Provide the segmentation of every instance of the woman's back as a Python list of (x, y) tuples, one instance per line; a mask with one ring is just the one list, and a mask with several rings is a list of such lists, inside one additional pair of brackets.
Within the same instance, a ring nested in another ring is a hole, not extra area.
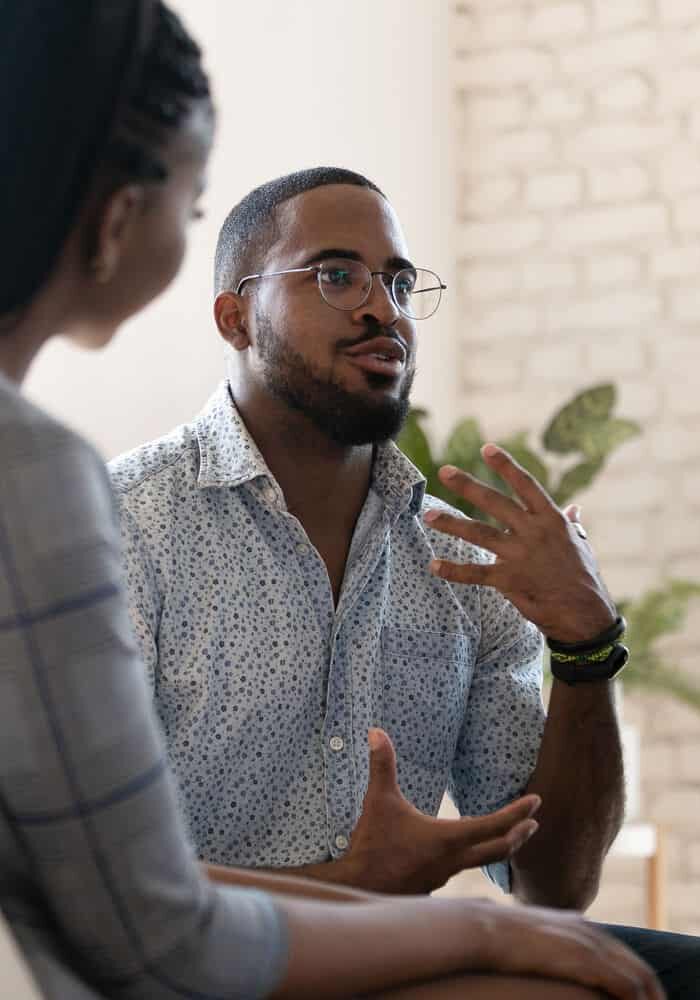
[[(202, 882), (185, 836), (151, 710), (141, 665), (134, 653), (129, 622), (121, 592), (119, 550), (110, 494), (102, 462), (87, 444), (22, 398), (4, 378), (0, 382), (0, 695), (0, 905), (49, 996), (57, 984), (41, 980), (57, 968), (47, 953), (98, 983), (110, 984), (109, 995), (175, 996), (207, 985), (211, 996), (264, 996), (279, 975), (284, 949), (277, 911), (262, 894), (214, 890)], [(236, 955), (223, 946), (219, 961), (202, 969), (203, 955), (236, 930)]]

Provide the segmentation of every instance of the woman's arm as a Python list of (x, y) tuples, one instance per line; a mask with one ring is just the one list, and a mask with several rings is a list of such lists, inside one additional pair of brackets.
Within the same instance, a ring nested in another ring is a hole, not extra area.
[(32, 880), (31, 892), (92, 984), (106, 995), (165, 999), (197, 994), (212, 1000), (265, 997), (279, 981), (286, 961), (286, 922), (270, 896), (241, 889), (215, 887), (202, 877), (187, 837), (134, 640), (122, 589), (122, 562), (112, 497), (103, 463), (87, 444), (21, 400), (10, 414), (0, 414), (2, 471), (0, 482), (0, 819), (8, 824), (17, 849), (18, 878)]
[(280, 895), (330, 902), (362, 902), (366, 903), (382, 899), (379, 895), (348, 887), (296, 876), (252, 869), (233, 868), (210, 864), (202, 864), (203, 871), (210, 880), (218, 884), (256, 889)]
[[(651, 970), (636, 956), (577, 915), (567, 912), (496, 904), (486, 901), (463, 899), (392, 898), (365, 905), (326, 904), (280, 897), (277, 904), (286, 915), (289, 935), (289, 961), (283, 981), (273, 995), (276, 1000), (315, 997), (331, 1000), (381, 993), (393, 987), (437, 981), (463, 972), (488, 973), (510, 977), (536, 977), (596, 989), (618, 1000), (663, 1000), (664, 994)], [(454, 994), (479, 1000), (480, 993), (466, 990), (467, 976), (464, 993)]]

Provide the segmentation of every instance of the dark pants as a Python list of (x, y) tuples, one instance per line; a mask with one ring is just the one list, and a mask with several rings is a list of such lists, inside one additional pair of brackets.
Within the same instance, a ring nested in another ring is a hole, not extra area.
[(631, 927), (602, 924), (603, 929), (625, 944), (647, 962), (656, 972), (668, 995), (668, 1000), (700, 1000), (700, 938), (686, 935)]

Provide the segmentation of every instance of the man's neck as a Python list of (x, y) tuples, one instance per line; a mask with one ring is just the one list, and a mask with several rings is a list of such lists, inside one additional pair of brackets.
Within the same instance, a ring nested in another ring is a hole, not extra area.
[(372, 472), (373, 445), (342, 446), (333, 441), (302, 413), (292, 410), (279, 400), (267, 398), (263, 403), (234, 392), (236, 404), (249, 431), (283, 493), (289, 510), (296, 515), (311, 535), (310, 527), (322, 524), (341, 530), (355, 524), (367, 496)]

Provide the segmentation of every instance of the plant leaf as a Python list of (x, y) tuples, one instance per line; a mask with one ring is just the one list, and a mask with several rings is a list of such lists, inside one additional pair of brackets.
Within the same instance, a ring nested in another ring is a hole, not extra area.
[(598, 422), (608, 420), (611, 416), (617, 397), (615, 386), (609, 382), (585, 390), (578, 394), (567, 404), (557, 412), (543, 433), (543, 445), (550, 451), (561, 454), (582, 451), (581, 442), (585, 429), (592, 420)]
[(681, 669), (668, 666), (655, 657), (641, 665), (635, 655), (619, 677), (626, 688), (644, 691), (657, 691), (662, 694), (673, 697), (700, 713), (700, 686)]
[(478, 421), (472, 418), (467, 418), (459, 422), (451, 434), (447, 442), (441, 464), (452, 464), (465, 471), (475, 474), (475, 470), (481, 463), (480, 449), (483, 443), (480, 427)]
[(563, 474), (552, 494), (554, 500), (559, 506), (563, 506), (579, 493), (588, 488), (594, 480), (605, 462), (603, 458), (592, 461), (588, 461), (575, 465)]
[(686, 619), (688, 603), (695, 597), (700, 596), (700, 584), (693, 581), (677, 579), (666, 582), (661, 586), (647, 592), (636, 601), (623, 603), (625, 617), (628, 622), (629, 648), (634, 657), (648, 657), (652, 646), (661, 636), (679, 631), (683, 626)]
[(411, 409), (407, 417), (397, 441), (398, 446), (410, 461), (427, 477), (436, 469), (427, 437), (420, 424), (425, 415), (425, 410)]
[(615, 419), (596, 421), (591, 420), (581, 428), (582, 432), (578, 446), (585, 456), (592, 460), (606, 457), (624, 442), (640, 434), (641, 430), (640, 425), (633, 420)]

